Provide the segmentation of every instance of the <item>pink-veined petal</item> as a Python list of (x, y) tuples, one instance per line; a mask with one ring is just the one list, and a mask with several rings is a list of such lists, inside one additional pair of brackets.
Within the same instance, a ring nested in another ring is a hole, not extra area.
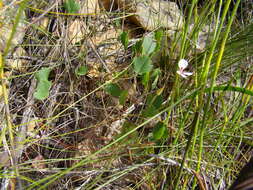
[(180, 69), (180, 70), (184, 70), (188, 65), (188, 61), (184, 59), (181, 59), (178, 63), (178, 65)]
[(178, 70), (177, 73), (178, 74), (182, 77), (185, 78), (188, 76), (184, 75), (182, 71)]
[(182, 71), (178, 70), (177, 73), (178, 74), (182, 77), (184, 78), (188, 78), (187, 77), (192, 75), (194, 73)]
[(185, 72), (184, 70), (183, 74), (187, 76), (190, 76), (194, 74), (191, 72)]
[(180, 73), (182, 74), (180, 76), (184, 78), (187, 78), (186, 74), (185, 76), (184, 73)]

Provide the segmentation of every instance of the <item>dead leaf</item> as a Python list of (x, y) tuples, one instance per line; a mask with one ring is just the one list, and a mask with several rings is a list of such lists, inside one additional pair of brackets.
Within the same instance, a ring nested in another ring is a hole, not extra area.
[(36, 134), (36, 130), (35, 129), (38, 125), (38, 123), (39, 119), (35, 117), (36, 118), (31, 118), (31, 120), (27, 125), (27, 135), (29, 135), (31, 137), (36, 138), (40, 138), (40, 135)]
[(42, 169), (45, 169), (46, 167), (45, 160), (44, 162), (44, 157), (42, 155), (38, 155), (34, 160), (34, 163), (33, 161), (32, 166), (36, 169), (40, 169), (38, 170)]
[(0, 155), (0, 168), (3, 167), (10, 166), (10, 160), (9, 155), (7, 151), (3, 151), (5, 152), (1, 152)]
[(87, 75), (88, 77), (93, 78), (97, 78), (101, 76), (102, 76), (100, 71), (98, 70), (100, 70), (100, 66), (101, 64), (96, 62), (90, 61), (86, 64), (88, 64), (89, 68)]
[[(21, 72), (25, 72), (27, 69), (26, 65), (28, 64), (28, 61), (23, 59), (10, 59), (6, 61), (6, 65), (10, 68)], [(18, 47), (14, 53), (14, 57), (18, 57), (17, 58), (21, 56), (25, 56), (26, 54), (25, 50), (21, 47)]]
[(47, 31), (47, 30), (50, 20), (48, 17), (43, 17), (43, 18), (38, 21), (37, 22), (38, 27), (39, 26), (41, 30), (46, 31)]
[(113, 11), (116, 6), (116, 1), (106, 0), (99, 0), (100, 3), (102, 7), (103, 7), (108, 11), (110, 11), (111, 8)]
[(118, 52), (122, 46), (118, 39), (119, 36), (121, 32), (121, 30), (115, 30), (114, 28), (110, 28), (104, 32), (98, 32), (95, 36), (91, 38), (91, 44), (94, 44), (97, 48), (97, 50), (102, 59), (104, 60), (107, 66), (110, 71), (118, 71), (115, 69), (119, 66), (118, 65), (115, 61), (118, 55), (119, 55)]
[(34, 130), (37, 125), (38, 118), (32, 118), (31, 120), (27, 125), (27, 131), (30, 132), (34, 131)]
[(84, 0), (86, 1), (82, 1), (80, 2), (79, 0), (81, 8), (80, 11), (81, 14), (90, 15), (95, 15), (99, 13), (100, 11), (99, 7), (98, 0)]
[(84, 21), (80, 20), (81, 19), (77, 19), (70, 23), (70, 24), (67, 31), (68, 37), (70, 41), (70, 42), (72, 45), (77, 44), (75, 43), (82, 41), (80, 40), (84, 39), (84, 37), (86, 32), (85, 32), (87, 29), (85, 24)]

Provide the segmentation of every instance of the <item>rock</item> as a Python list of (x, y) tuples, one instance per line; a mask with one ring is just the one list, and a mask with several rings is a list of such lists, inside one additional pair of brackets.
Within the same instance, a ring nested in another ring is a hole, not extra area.
[(151, 1), (147, 2), (148, 3), (138, 2), (136, 5), (136, 11), (135, 16), (131, 17), (134, 23), (142, 27), (143, 29), (152, 31), (159, 27), (161, 27), (172, 30), (177, 30), (182, 28), (183, 24), (183, 18), (181, 13), (176, 4), (172, 2), (155, 0)]
[[(207, 45), (211, 40), (212, 35), (211, 35), (214, 31), (215, 27), (214, 23), (210, 23), (209, 25), (204, 25), (206, 26), (201, 27), (201, 29), (198, 34), (198, 38), (196, 44), (194, 44), (194, 41), (192, 45), (196, 47), (197, 52), (199, 53), (203, 51), (204, 51), (207, 46)], [(194, 28), (194, 24), (193, 22), (190, 26), (190, 32), (192, 32)]]
[[(172, 30), (178, 30), (182, 28), (183, 24), (183, 16), (176, 3), (160, 0), (118, 0), (116, 1), (115, 1), (118, 7), (127, 14), (133, 14), (135, 15), (129, 17), (131, 21), (139, 26), (141, 26), (143, 29), (151, 31), (159, 27), (161, 27)], [(112, 1), (108, 0), (100, 0), (102, 5), (103, 4), (108, 11), (108, 7), (112, 7), (114, 6), (109, 3)]]

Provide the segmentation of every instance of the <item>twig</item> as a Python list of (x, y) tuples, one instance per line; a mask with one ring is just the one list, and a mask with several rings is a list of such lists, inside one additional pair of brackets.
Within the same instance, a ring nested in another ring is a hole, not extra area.
[[(170, 165), (180, 166), (182, 165), (178, 162), (177, 162), (174, 160), (167, 158), (164, 157), (159, 155), (153, 154), (148, 155), (151, 157), (154, 157), (158, 159), (166, 161), (166, 162), (172, 164)], [(193, 170), (189, 168), (184, 166), (184, 169), (190, 173), (193, 174)]]
[[(201, 190), (205, 190), (207, 189), (203, 183), (203, 180), (199, 174), (200, 173), (198, 173), (192, 169), (189, 168), (184, 166), (183, 169), (184, 169), (195, 176), (196, 177)], [(154, 154), (150, 154), (149, 156), (154, 157), (158, 159), (166, 161), (166, 162), (172, 164), (170, 165), (180, 166), (182, 165), (178, 162), (174, 160), (167, 158), (164, 157), (159, 155)]]
[(87, 40), (88, 46), (90, 46), (96, 55), (97, 57), (100, 61), (105, 69), (108, 73), (111, 73), (110, 69), (108, 68), (105, 62), (102, 58), (98, 51), (96, 49), (94, 44), (91, 39), (89, 40)]
[[(4, 75), (4, 69), (5, 67), (4, 60), (2, 57), (1, 51), (0, 53), (0, 77), (2, 85), (3, 96), (4, 100), (4, 122), (5, 124), (6, 121), (6, 125), (4, 124), (3, 126), (1, 135), (3, 139), (3, 144), (5, 144), (5, 148), (7, 149), (10, 156), (10, 160), (12, 165), (13, 165), (14, 171), (13, 169), (12, 173), (16, 172), (15, 173), (18, 177), (19, 173), (17, 166), (17, 160), (14, 153), (15, 149), (14, 142), (13, 128), (10, 111), (9, 107), (8, 94), (6, 84), (6, 79)], [(6, 131), (8, 131), (10, 146), (10, 150), (9, 148), (5, 138), (6, 138)], [(10, 183), (11, 186), (15, 186), (15, 180), (10, 181)]]
[(30, 26), (34, 24), (40, 20), (49, 12), (51, 11), (49, 10), (51, 10), (58, 4), (58, 0), (51, 6), (51, 7), (44, 11), (46, 12), (43, 13), (38, 17), (34, 20), (28, 25), (23, 29), (26, 30), (30, 27)]
[[(32, 79), (28, 94), (28, 96), (26, 105), (26, 109), (24, 110), (22, 119), (21, 124), (25, 123), (29, 123), (30, 121), (31, 116), (33, 113), (33, 111), (31, 105), (35, 104), (34, 103), (34, 100), (33, 95), (35, 90), (36, 84), (36, 80), (34, 79)], [(26, 138), (27, 134), (27, 125), (21, 125), (18, 130), (19, 131), (19, 135), (15, 137), (15, 156), (18, 158), (20, 158), (22, 154), (24, 145), (24, 142)]]

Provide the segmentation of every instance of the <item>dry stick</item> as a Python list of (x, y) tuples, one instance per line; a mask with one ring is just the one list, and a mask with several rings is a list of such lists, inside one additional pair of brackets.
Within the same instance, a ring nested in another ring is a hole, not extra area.
[[(92, 42), (88, 42), (88, 44), (92, 49), (102, 64), (105, 69), (108, 73), (112, 73), (111, 72), (107, 66), (105, 62), (101, 57), (101, 56), (97, 51), (93, 42), (90, 40)], [(37, 18), (25, 28), (25, 30), (35, 23), (39, 21), (42, 17), (52, 10), (58, 3), (58, 1), (54, 4), (41, 15)]]
[(24, 30), (26, 30), (32, 25), (39, 21), (54, 8), (56, 8), (54, 7), (58, 4), (58, 0), (54, 3), (54, 4), (43, 13), (33, 21), (27, 26), (26, 26)]
[(96, 55), (97, 57), (100, 61), (105, 69), (108, 73), (112, 73), (111, 72), (107, 66), (105, 62), (102, 58), (98, 51), (96, 49), (94, 44), (92, 40), (90, 39), (91, 40), (87, 40), (88, 46), (90, 46)]
[(36, 80), (34, 79), (32, 79), (28, 94), (26, 106), (25, 106), (26, 108), (23, 113), (23, 115), (22, 119), (21, 124), (25, 123), (25, 125), (20, 125), (20, 127), (18, 129), (18, 136), (15, 137), (15, 155), (18, 160), (21, 156), (23, 151), (24, 144), (25, 138), (26, 140), (27, 130), (27, 125), (30, 121), (31, 123), (31, 115), (33, 115), (32, 105), (34, 104), (34, 100), (33, 95), (35, 91), (36, 85)]
[(196, 177), (198, 182), (199, 182), (199, 185), (201, 190), (205, 190), (207, 189), (203, 183), (203, 179), (201, 179), (201, 177), (197, 172), (192, 169), (189, 168), (185, 166), (183, 166), (178, 162), (169, 158), (166, 158), (162, 156), (154, 154), (150, 154), (149, 156), (154, 157), (158, 159), (163, 160), (170, 164), (171, 165), (179, 166), (180, 168), (180, 166), (188, 172), (192, 174)]
[(58, 62), (56, 61), (45, 61), (41, 59), (35, 57), (27, 56), (17, 56), (9, 55), (4, 58), (6, 59), (17, 60), (22, 59), (20, 60), (34, 61), (40, 64), (41, 64), (45, 65), (49, 63), (53, 63), (55, 64)]
[[(1, 136), (3, 139), (3, 143), (6, 150), (8, 150), (9, 155), (10, 157), (11, 165), (12, 165), (14, 169), (12, 172), (13, 174), (14, 170), (17, 176), (19, 174), (17, 166), (16, 167), (17, 163), (15, 158), (14, 149), (15, 151), (14, 142), (13, 130), (12, 132), (13, 126), (11, 120), (11, 116), (9, 107), (8, 94), (6, 84), (6, 79), (4, 75), (4, 66), (5, 68), (4, 60), (2, 57), (1, 51), (0, 53), (0, 79), (2, 84), (2, 88), (4, 101), (4, 123), (7, 122), (3, 126), (1, 130), (2, 132)], [(6, 132), (7, 130), (9, 135), (10, 149), (6, 141)], [(15, 178), (11, 180), (9, 184), (11, 187), (15, 187)]]
[[(24, 144), (27, 134), (27, 126), (25, 125), (21, 125), (18, 129), (18, 134), (15, 138), (14, 141), (14, 149), (13, 156), (14, 154), (15, 163), (18, 164), (18, 160), (19, 160), (22, 154), (24, 148)], [(29, 90), (27, 101), (26, 108), (24, 111), (21, 123), (29, 123), (30, 119), (31, 114), (32, 116), (33, 111), (31, 107), (34, 103), (33, 94), (35, 90), (36, 83), (35, 79), (33, 79), (30, 87)], [(22, 185), (21, 180), (20, 180), (17, 175), (17, 180), (20, 188), (22, 189)], [(18, 167), (17, 165), (16, 167)]]
[[(11, 145), (11, 149), (13, 150), (9, 151), (10, 155), (10, 159), (15, 169), (17, 177), (19, 174), (17, 168), (18, 160), (21, 156), (23, 151), (23, 143), (26, 139), (27, 127), (24, 125), (19, 127), (19, 135), (14, 138), (10, 132)], [(4, 94), (5, 107), (7, 124), (10, 131), (11, 129), (12, 131), (12, 125), (10, 116), (11, 116), (8, 103), (8, 97), (6, 89), (5, 82), (3, 74), (3, 70), (1, 70), (1, 75), (2, 83)], [(36, 83), (34, 78), (33, 80), (29, 90), (27, 104), (31, 106), (34, 102), (34, 101), (32, 96), (35, 89)], [(22, 123), (26, 123), (29, 122), (30, 115), (32, 114), (32, 110), (30, 106), (27, 106), (27, 108), (24, 112), (23, 116)], [(31, 23), (24, 29), (26, 29), (39, 20), (52, 9), (53, 9), (56, 4), (58, 1), (44, 13)], [(9, 186), (10, 184), (11, 188), (15, 188), (15, 179), (12, 180), (14, 181), (10, 181)], [(1, 62), (1, 66), (4, 65), (2, 62), (3, 61), (2, 56), (0, 56)], [(18, 178), (16, 178), (18, 181), (19, 185), (21, 185), (21, 182)], [(1, 67), (4, 68), (4, 67), (5, 66)]]
[[(46, 117), (47, 118), (51, 118), (53, 116), (54, 112), (54, 106), (57, 105), (57, 96), (58, 98), (57, 94), (58, 94), (61, 87), (61, 84), (56, 85), (58, 86), (52, 87), (52, 89), (50, 93), (51, 97), (52, 97), (48, 106)], [(45, 144), (45, 146), (48, 146), (49, 148), (50, 144), (50, 139), (48, 139)], [(56, 123), (56, 121), (51, 121), (47, 123), (49, 124), (47, 125), (52, 125), (52, 123)], [(49, 153), (50, 149), (46, 149), (45, 152), (45, 154), (48, 154), (46, 153), (51, 154)]]

